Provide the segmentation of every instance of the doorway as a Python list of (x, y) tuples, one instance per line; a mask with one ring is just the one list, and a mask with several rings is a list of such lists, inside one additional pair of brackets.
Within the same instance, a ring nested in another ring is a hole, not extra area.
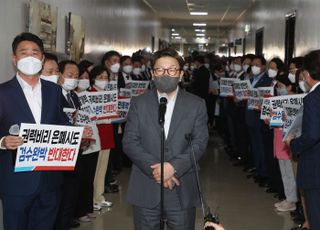
[(264, 32), (264, 28), (262, 28), (256, 31), (255, 53), (256, 55), (260, 55), (263, 56), (263, 42)]

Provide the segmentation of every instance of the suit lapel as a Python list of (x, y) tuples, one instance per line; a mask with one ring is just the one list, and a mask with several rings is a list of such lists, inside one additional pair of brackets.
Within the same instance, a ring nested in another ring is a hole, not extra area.
[(12, 99), (16, 101), (17, 102), (12, 103), (13, 106), (19, 106), (21, 109), (23, 115), (27, 117), (27, 120), (31, 121), (29, 122), (31, 123), (35, 123), (35, 119), (34, 118), (23, 91), (16, 77), (12, 80), (13, 88), (15, 89), (11, 92), (13, 92)]
[(184, 93), (182, 89), (179, 89), (175, 104), (173, 112), (169, 129), (169, 134), (168, 132), (167, 140), (171, 140), (171, 138), (177, 129), (177, 128), (183, 117), (184, 113)]
[[(47, 115), (49, 111), (50, 106), (49, 106), (50, 104), (49, 99), (50, 101), (50, 96), (46, 95), (49, 91), (49, 87), (48, 89), (46, 82), (45, 84), (44, 81), (41, 80), (41, 92), (42, 98), (41, 115), (41, 123), (45, 123)], [(47, 112), (42, 112), (45, 111)]]

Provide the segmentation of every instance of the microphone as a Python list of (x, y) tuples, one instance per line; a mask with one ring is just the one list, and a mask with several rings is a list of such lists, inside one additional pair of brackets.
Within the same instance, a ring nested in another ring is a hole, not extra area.
[(164, 124), (165, 120), (166, 106), (167, 102), (167, 98), (164, 96), (163, 95), (160, 99), (159, 110), (159, 122), (160, 124)]

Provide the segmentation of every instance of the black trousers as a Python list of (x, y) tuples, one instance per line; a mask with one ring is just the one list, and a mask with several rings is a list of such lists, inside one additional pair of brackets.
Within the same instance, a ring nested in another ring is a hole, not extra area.
[(317, 189), (304, 189), (304, 194), (306, 202), (307, 209), (307, 213), (311, 229), (309, 230), (319, 230), (320, 228), (320, 190), (319, 188)]
[(82, 156), (81, 159), (81, 164), (82, 166), (80, 171), (79, 169), (79, 175), (80, 179), (79, 184), (79, 190), (77, 202), (76, 201), (75, 217), (79, 218), (80, 217), (84, 216), (89, 213), (93, 213), (93, 204), (94, 180), (96, 168), (99, 152), (96, 152), (88, 154)]

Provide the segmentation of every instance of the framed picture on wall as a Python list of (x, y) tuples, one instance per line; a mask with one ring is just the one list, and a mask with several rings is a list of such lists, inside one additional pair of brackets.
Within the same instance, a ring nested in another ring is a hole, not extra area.
[(56, 51), (57, 26), (58, 8), (49, 4), (36, 0), (31, 0), (29, 8), (29, 23), (28, 27), (30, 32), (35, 34), (39, 36), (43, 40), (44, 46), (45, 51), (54, 52)]
[(80, 61), (84, 54), (85, 38), (85, 27), (83, 18), (81, 16), (75, 15), (70, 12), (69, 12), (67, 20), (67, 34), (66, 51), (70, 58), (75, 61), (78, 62)]

